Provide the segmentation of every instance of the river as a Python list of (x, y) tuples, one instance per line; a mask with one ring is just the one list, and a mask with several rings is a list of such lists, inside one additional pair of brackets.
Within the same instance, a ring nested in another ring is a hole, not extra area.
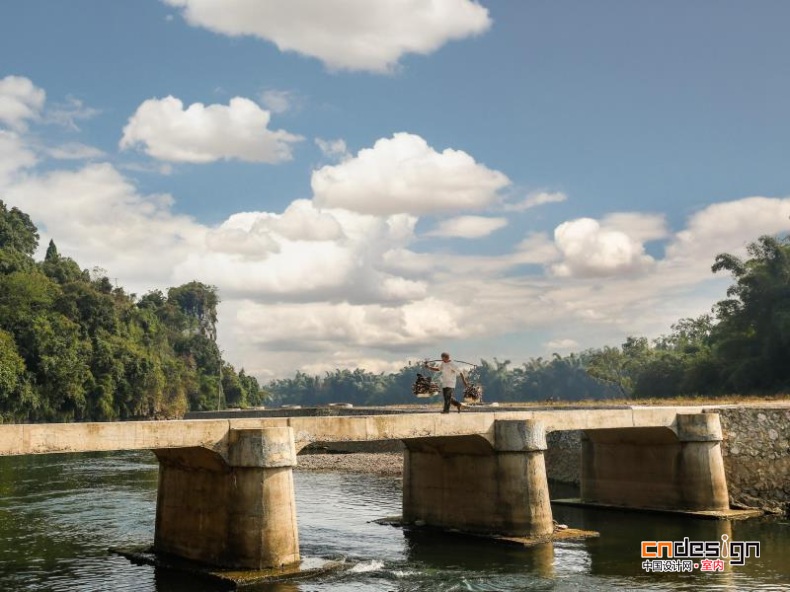
[[(554, 507), (555, 519), (570, 526), (600, 531), (600, 538), (522, 548), (430, 532), (412, 532), (371, 522), (379, 518), (400, 514), (400, 484), (396, 479), (363, 474), (294, 472), (301, 551), (304, 558), (345, 558), (344, 569), (308, 580), (255, 586), (255, 592), (366, 592), (572, 590), (591, 592), (607, 590), (771, 591), (790, 590), (790, 519), (767, 518), (736, 522), (693, 519), (667, 515)], [(215, 592), (228, 588), (192, 576), (137, 564), (107, 550), (112, 547), (142, 547), (153, 542), (158, 464), (150, 451), (0, 458), (0, 591), (76, 591)], [(742, 567), (725, 566), (722, 572), (646, 573), (640, 557), (641, 540), (680, 540), (719, 541), (724, 533), (733, 541), (760, 541), (760, 558), (749, 558)]]

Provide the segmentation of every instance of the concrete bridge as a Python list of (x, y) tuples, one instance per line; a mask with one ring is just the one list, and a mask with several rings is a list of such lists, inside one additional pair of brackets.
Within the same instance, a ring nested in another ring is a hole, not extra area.
[(730, 510), (721, 447), (722, 433), (718, 415), (696, 407), (637, 407), (611, 409), (494, 411), (454, 414), (420, 413), (356, 416), (260, 418), (60, 424), (17, 424), (0, 426), (0, 456), (94, 451), (153, 450), (160, 463), (154, 547), (158, 551), (222, 567), (253, 569), (291, 565), (300, 560), (292, 470), (297, 463), (297, 453), (307, 444), (325, 442), (400, 440), (404, 442), (403, 521), (478, 534), (491, 534), (547, 540), (553, 535), (553, 525), (544, 458), (547, 431), (583, 430), (581, 497), (583, 501), (634, 508), (717, 512)]

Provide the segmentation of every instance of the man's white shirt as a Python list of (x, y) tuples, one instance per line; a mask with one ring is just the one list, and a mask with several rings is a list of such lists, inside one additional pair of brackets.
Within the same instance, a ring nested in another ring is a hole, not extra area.
[(457, 377), (461, 374), (461, 370), (451, 361), (449, 362), (441, 362), (440, 367), (441, 376), (440, 380), (442, 388), (455, 388), (457, 383)]

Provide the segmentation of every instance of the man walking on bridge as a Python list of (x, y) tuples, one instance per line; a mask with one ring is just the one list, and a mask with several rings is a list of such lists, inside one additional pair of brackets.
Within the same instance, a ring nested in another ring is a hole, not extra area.
[(460, 414), (462, 404), (453, 397), (454, 392), (457, 384), (457, 377), (460, 376), (463, 382), (465, 387), (468, 386), (467, 378), (463, 372), (451, 360), (449, 353), (443, 352), (441, 355), (441, 362), (439, 366), (433, 366), (426, 362), (425, 367), (431, 370), (441, 372), (440, 380), (444, 402), (442, 413), (448, 413), (452, 404)]

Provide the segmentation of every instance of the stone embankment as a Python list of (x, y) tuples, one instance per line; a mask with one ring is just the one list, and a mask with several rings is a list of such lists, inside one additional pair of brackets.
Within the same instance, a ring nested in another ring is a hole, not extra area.
[(547, 444), (548, 448), (544, 454), (548, 479), (558, 482), (579, 485), (580, 479), (581, 453), (581, 432), (577, 430), (567, 431), (551, 432), (547, 434)]
[(726, 407), (709, 409), (720, 414), (723, 436), (722, 450), (732, 506), (759, 507), (774, 512), (790, 513), (790, 407), (785, 406), (755, 408), (747, 407)]

